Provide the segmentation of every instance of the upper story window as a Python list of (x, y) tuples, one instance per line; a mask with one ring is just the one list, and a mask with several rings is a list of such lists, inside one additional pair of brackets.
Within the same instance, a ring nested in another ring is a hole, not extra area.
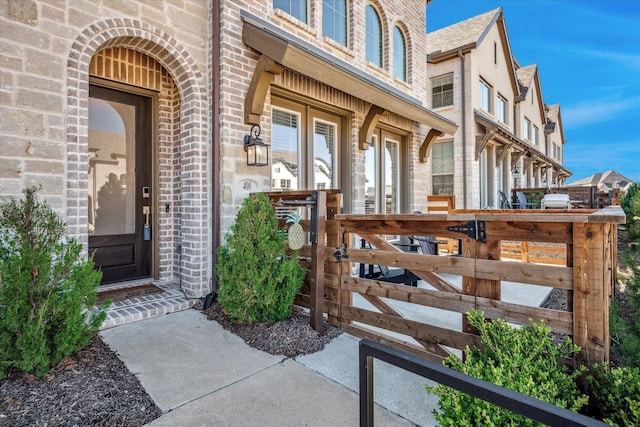
[(308, 24), (307, 6), (308, 0), (273, 0), (273, 7), (281, 10), (301, 21)]
[(508, 124), (508, 104), (506, 100), (506, 99), (499, 95), (498, 94), (497, 101), (497, 117), (499, 121), (505, 124)]
[(367, 5), (366, 10), (366, 60), (382, 68), (382, 27), (380, 18), (375, 8), (371, 5)]
[(451, 73), (446, 75), (437, 77), (431, 79), (432, 95), (432, 108), (436, 108), (453, 105), (453, 73)]
[(346, 0), (323, 0), (322, 23), (322, 28), (323, 36), (327, 37), (345, 46), (347, 45), (347, 25)]
[(526, 116), (523, 120), (522, 138), (528, 141), (531, 141), (531, 122)]
[(532, 140), (535, 145), (537, 146), (539, 143), (539, 129), (538, 127), (534, 125), (533, 128)]
[(393, 43), (394, 73), (394, 77), (403, 81), (407, 81), (407, 76), (406, 69), (407, 59), (406, 44), (404, 34), (398, 26), (395, 26), (393, 34)]
[(479, 84), (479, 90), (480, 108), (487, 112), (491, 113), (491, 87), (487, 83), (480, 79)]

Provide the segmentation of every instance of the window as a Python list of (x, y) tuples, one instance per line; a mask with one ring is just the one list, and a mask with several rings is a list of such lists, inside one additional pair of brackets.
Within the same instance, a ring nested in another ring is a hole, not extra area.
[(371, 5), (367, 5), (366, 10), (366, 60), (382, 68), (382, 28), (380, 19), (376, 10)]
[(322, 27), (323, 36), (327, 37), (345, 46), (347, 45), (347, 25), (346, 4), (346, 0), (323, 0)]
[[(272, 169), (271, 173), (273, 182), (280, 182), (280, 188), (286, 188), (299, 189), (298, 175), (299, 153), (299, 142), (301, 134), (301, 129), (299, 128), (300, 118), (299, 113), (274, 109), (272, 115)], [(287, 187), (283, 186), (287, 183)]]
[(440, 195), (453, 194), (454, 190), (454, 166), (453, 145), (453, 141), (447, 141), (433, 144), (431, 157), (432, 159), (432, 195)]
[(438, 108), (453, 105), (453, 73), (431, 79), (432, 95), (432, 108)]
[(499, 121), (505, 124), (508, 124), (508, 114), (507, 116), (508, 109), (507, 104), (508, 106), (506, 99), (499, 95), (497, 98), (497, 117)]
[(531, 123), (529, 119), (525, 117), (523, 121), (522, 138), (528, 141), (532, 140), (531, 139)]
[(273, 181), (280, 183), (281, 187), (289, 180), (287, 189), (297, 190), (302, 189), (320, 189), (339, 188), (339, 159), (338, 152), (340, 131), (343, 118), (335, 115), (319, 111), (307, 106), (288, 101), (276, 99), (274, 103), (279, 105), (272, 107), (272, 156), (271, 177)]
[(315, 119), (314, 122), (314, 158), (314, 181), (316, 189), (337, 188), (335, 172), (336, 158), (337, 124), (333, 123), (325, 122)]
[(394, 50), (393, 54), (394, 60), (394, 77), (403, 81), (407, 81), (406, 64), (407, 60), (407, 56), (405, 38), (402, 32), (398, 26), (394, 26), (394, 42), (393, 46)]
[(273, 7), (281, 10), (294, 17), (300, 21), (307, 23), (308, 22), (307, 15), (307, 0), (273, 0)]
[(289, 179), (281, 179), (280, 182), (280, 188), (284, 189), (282, 190), (287, 190), (291, 188), (291, 180)]
[(497, 42), (494, 42), (494, 65), (497, 65)]
[(365, 174), (366, 178), (365, 213), (384, 213), (389, 214), (401, 212), (401, 202), (400, 198), (401, 184), (401, 146), (402, 136), (384, 131), (376, 130), (369, 147), (365, 152)]
[(535, 144), (537, 146), (539, 143), (539, 129), (538, 127), (534, 125), (533, 128), (533, 136), (532, 134), (533, 140), (533, 144)]
[(483, 80), (479, 80), (479, 88), (480, 108), (487, 112), (491, 113), (491, 88)]

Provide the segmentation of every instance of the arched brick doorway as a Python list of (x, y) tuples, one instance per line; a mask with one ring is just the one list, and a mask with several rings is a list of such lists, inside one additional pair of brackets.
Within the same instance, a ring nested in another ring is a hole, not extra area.
[(94, 56), (115, 49), (139, 52), (153, 59), (168, 73), (179, 95), (179, 111), (175, 114), (179, 118), (172, 141), (173, 151), (172, 157), (165, 166), (159, 165), (158, 174), (173, 174), (173, 184), (179, 188), (164, 188), (174, 198), (175, 206), (171, 226), (175, 227), (172, 239), (158, 255), (171, 258), (162, 262), (171, 262), (176, 267), (172, 270), (173, 279), (179, 281), (187, 297), (200, 297), (208, 292), (210, 269), (210, 255), (208, 250), (210, 241), (208, 203), (209, 193), (207, 176), (209, 121), (205, 79), (188, 52), (170, 35), (143, 22), (135, 20), (118, 18), (105, 20), (91, 25), (81, 32), (72, 45), (69, 55), (67, 71), (68, 102), (67, 107), (67, 218), (69, 235), (77, 239), (88, 249), (88, 172), (89, 161), (88, 138), (88, 108), (90, 65)]

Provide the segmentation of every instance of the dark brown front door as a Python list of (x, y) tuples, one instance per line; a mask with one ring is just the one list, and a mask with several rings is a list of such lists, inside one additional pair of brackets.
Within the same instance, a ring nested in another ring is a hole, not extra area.
[(89, 196), (88, 200), (89, 218), (89, 251), (94, 257), (95, 264), (103, 273), (102, 284), (149, 277), (151, 269), (152, 201), (151, 172), (151, 98), (100, 86), (91, 85), (89, 93)]

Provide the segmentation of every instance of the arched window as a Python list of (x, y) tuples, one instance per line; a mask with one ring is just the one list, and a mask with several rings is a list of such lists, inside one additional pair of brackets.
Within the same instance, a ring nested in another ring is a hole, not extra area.
[(406, 70), (407, 58), (406, 45), (405, 38), (403, 33), (398, 26), (395, 25), (393, 35), (393, 56), (394, 60), (393, 64), (394, 70), (394, 77), (403, 81), (407, 81), (407, 74)]
[(347, 25), (346, 0), (323, 0), (322, 27), (323, 36), (330, 38), (344, 46), (347, 46)]
[(382, 68), (382, 28), (380, 18), (375, 8), (371, 5), (367, 5), (366, 10), (366, 60)]

